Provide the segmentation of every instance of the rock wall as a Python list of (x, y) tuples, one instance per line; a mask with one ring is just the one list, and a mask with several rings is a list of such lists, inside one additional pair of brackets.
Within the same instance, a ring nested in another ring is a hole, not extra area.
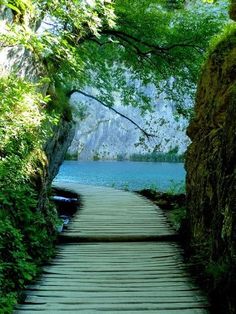
[(66, 120), (62, 118), (57, 126), (55, 126), (53, 135), (47, 142), (45, 146), (46, 159), (45, 162), (41, 162), (41, 170), (34, 179), (34, 183), (38, 192), (38, 206), (37, 206), (39, 210), (44, 210), (45, 206), (48, 206), (47, 202), (48, 194), (48, 190), (53, 180), (57, 174), (61, 165), (64, 160), (66, 153), (71, 142), (73, 138), (75, 130), (75, 123), (71, 120)]
[[(153, 151), (168, 153), (172, 149), (177, 148), (179, 154), (185, 153), (189, 140), (186, 134), (186, 128), (188, 123), (188, 119), (176, 115), (176, 110), (174, 102), (165, 99), (165, 95), (161, 95), (157, 96), (157, 91), (154, 86), (150, 84), (146, 90), (146, 95), (152, 99), (153, 112), (148, 112), (142, 116), (139, 109), (131, 106), (124, 106), (121, 102), (119, 95), (117, 95), (114, 108), (126, 116), (131, 118), (150, 134), (156, 135), (148, 140), (146, 137), (144, 142), (140, 141), (140, 137), (143, 137), (143, 133), (127, 120), (92, 100), (88, 100), (82, 95), (75, 93), (72, 95), (71, 100), (75, 107), (80, 103), (87, 104), (86, 118), (82, 121), (75, 118), (77, 121), (75, 136), (70, 147), (68, 152), (73, 156), (77, 156), (81, 160), (93, 159), (94, 155), (102, 159), (116, 159), (118, 155), (126, 158), (135, 153), (140, 154), (149, 153)], [(192, 104), (191, 100), (186, 100), (186, 106), (190, 107)]]
[[(232, 30), (226, 33), (210, 53), (203, 69), (197, 92), (195, 111), (195, 117), (190, 124), (187, 132), (192, 141), (187, 152), (186, 168), (187, 172), (187, 192), (189, 227), (191, 240), (196, 254), (204, 267), (204, 271), (209, 275), (212, 286), (216, 293), (221, 294), (221, 302), (222, 308), (220, 313), (235, 313), (233, 298), (224, 304), (222, 295), (230, 299), (235, 278), (236, 236), (236, 28), (232, 26)], [(236, 18), (235, 10), (231, 11), (231, 17)]]

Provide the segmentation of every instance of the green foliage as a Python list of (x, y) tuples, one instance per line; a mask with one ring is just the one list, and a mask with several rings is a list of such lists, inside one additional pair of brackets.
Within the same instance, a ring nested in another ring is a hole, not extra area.
[(35, 175), (40, 168), (38, 164), (39, 159), (46, 160), (41, 150), (42, 146), (47, 138), (52, 134), (52, 125), (58, 121), (56, 115), (48, 115), (45, 109), (49, 97), (43, 97), (41, 93), (36, 90), (39, 86), (25, 81), (13, 75), (0, 78), (0, 92), (2, 96), (0, 100), (0, 174), (1, 195), (8, 186), (13, 186), (17, 189), (21, 188), (20, 184), (24, 184), (29, 177)]
[(173, 180), (170, 180), (170, 186), (169, 186), (167, 191), (166, 192), (171, 195), (182, 194), (186, 192), (185, 183), (186, 182), (180, 181), (182, 182), (177, 182)]
[(142, 154), (137, 154), (139, 153), (132, 154), (129, 158), (129, 160), (134, 161), (156, 162), (182, 162), (184, 161), (184, 157), (183, 155), (179, 155), (174, 152), (171, 151), (167, 153), (157, 152)]
[[(13, 4), (19, 8), (19, 3), (31, 2), (35, 17), (42, 16), (50, 16), (50, 21), (43, 20), (41, 31), (35, 32), (21, 25), (9, 25), (8, 32), (0, 35), (0, 39), (5, 45), (23, 45), (33, 53), (36, 58), (43, 59), (52, 80), (57, 80), (69, 90), (74, 89), (81, 89), (89, 85), (97, 89), (100, 93), (99, 98), (107, 104), (112, 107), (117, 93), (121, 94), (123, 104), (137, 106), (143, 111), (150, 109), (150, 99), (137, 84), (137, 79), (143, 81), (144, 85), (153, 82), (160, 92), (164, 91), (179, 104), (179, 113), (183, 96), (194, 92), (199, 73), (200, 66), (210, 38), (220, 30), (226, 21), (226, 1), (220, 1), (221, 5), (219, 9), (215, 10), (213, 5), (196, 2), (196, 4), (183, 5), (182, 1), (155, 1), (147, 0), (143, 1), (127, 0), (82, 2), (67, 0), (50, 2), (41, 0), (37, 1), (24, 0), (12, 1), (5, 0), (5, 4)], [(169, 80), (172, 76), (175, 80)]]
[(36, 87), (32, 84), (20, 79), (13, 75), (8, 77), (2, 77), (0, 80), (0, 92), (2, 96), (0, 100), (0, 128), (5, 131), (0, 133), (0, 150), (2, 158), (2, 162), (10, 155), (15, 155), (16, 151), (19, 158), (23, 158), (28, 155), (29, 155), (41, 144), (43, 140), (48, 134), (44, 134), (45, 130), (41, 129), (41, 125), (48, 123), (49, 119), (42, 111), (45, 106), (48, 99), (47, 97), (43, 97), (41, 93), (36, 92)]
[(205, 270), (207, 275), (212, 277), (214, 281), (214, 282), (221, 281), (226, 275), (229, 271), (231, 266), (230, 267), (230, 263), (225, 260), (223, 258), (216, 262), (211, 262), (207, 265), (206, 266), (206, 270)]
[(78, 154), (77, 153), (73, 153), (73, 154), (67, 152), (67, 154), (65, 156), (65, 160), (78, 160)]
[(8, 0), (3, 0), (2, 3), (4, 5), (11, 9), (14, 13), (16, 17), (16, 19), (14, 19), (18, 22), (20, 21), (22, 22), (24, 16), (30, 14), (31, 16), (34, 12), (34, 6), (32, 1), (30, 0), (12, 0), (6, 1)]
[(98, 152), (95, 152), (94, 156), (93, 154), (93, 160), (95, 161), (99, 161), (100, 159), (99, 153)]
[(117, 161), (122, 161), (126, 160), (125, 156), (121, 154), (118, 154), (116, 158)]
[[(6, 313), (12, 313), (12, 308), (17, 300), (18, 294), (37, 274), (39, 270), (39, 266), (50, 258), (54, 252), (52, 241), (55, 237), (54, 225), (56, 220), (50, 213), (51, 218), (47, 217), (41, 213), (35, 213), (26, 207), (22, 207), (19, 209), (15, 209), (14, 214), (0, 210), (0, 285), (1, 289), (0, 300), (1, 309)], [(24, 197), (29, 199), (29, 196), (24, 195)]]
[(179, 207), (177, 208), (176, 208), (169, 213), (169, 217), (170, 221), (174, 227), (175, 229), (179, 231), (181, 227), (183, 222), (186, 218), (187, 212), (185, 207)]
[(8, 293), (8, 294), (0, 297), (0, 302), (1, 314), (11, 314), (13, 311), (14, 305), (16, 305), (17, 301), (17, 293), (15, 293), (11, 292), (13, 293)]
[(1, 295), (0, 302), (6, 313), (11, 313), (11, 307), (15, 302), (17, 294), (36, 274), (39, 265), (53, 254), (53, 241), (55, 237), (55, 230), (56, 216), (49, 204), (43, 211), (37, 211), (38, 196), (37, 177), (41, 176), (46, 163), (46, 157), (43, 151), (43, 146), (52, 133), (53, 126), (58, 120), (57, 114), (53, 111), (49, 114), (46, 108), (49, 98), (44, 96), (39, 92), (41, 84), (34, 84), (13, 75), (0, 78), (0, 91), (1, 95), (0, 104), (0, 223), (0, 277)]
[[(13, 290), (17, 290), (24, 287), (24, 283), (32, 278), (36, 273), (36, 267), (31, 258), (27, 252), (25, 244), (23, 242), (23, 236), (20, 230), (13, 227), (11, 221), (1, 214), (0, 231), (0, 241), (1, 263), (1, 287), (2, 291), (6, 292), (10, 292)], [(14, 281), (8, 280), (14, 277)]]
[[(101, 97), (112, 106), (114, 99), (109, 91), (123, 92), (122, 103), (141, 107), (147, 110), (149, 100), (135, 83), (140, 79), (146, 84), (153, 81), (160, 92), (164, 91), (177, 102), (182, 101), (180, 95), (191, 94), (198, 78), (200, 66), (203, 60), (204, 52), (207, 48), (209, 40), (222, 26), (222, 17), (215, 16), (209, 9), (208, 5), (202, 5), (200, 9), (196, 6), (192, 5), (179, 10), (164, 10), (163, 1), (154, 2), (150, 1), (115, 1), (115, 11), (117, 18), (115, 29), (105, 29), (101, 34), (100, 39), (85, 41), (82, 46), (86, 59), (89, 58), (88, 71), (91, 63), (99, 74), (95, 77), (92, 71), (89, 83), (102, 91)], [(125, 72), (129, 68), (129, 78)], [(170, 80), (170, 77), (175, 77), (175, 80)]]
[(217, 49), (219, 51), (224, 51), (229, 47), (235, 43), (236, 39), (236, 27), (235, 22), (233, 22), (224, 27), (223, 31), (218, 34), (212, 38), (211, 42), (209, 47), (208, 54), (209, 55), (214, 51)]

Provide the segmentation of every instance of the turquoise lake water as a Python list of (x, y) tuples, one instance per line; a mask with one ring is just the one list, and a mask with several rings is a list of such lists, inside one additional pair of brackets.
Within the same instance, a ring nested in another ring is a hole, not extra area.
[(55, 179), (56, 181), (63, 180), (73, 182), (77, 182), (82, 184), (104, 186), (109, 186), (122, 189), (137, 190), (145, 188), (156, 188), (163, 191), (173, 189), (177, 190), (182, 187), (185, 179), (185, 172), (183, 163), (140, 162), (120, 161), (65, 161), (61, 167), (59, 173)]

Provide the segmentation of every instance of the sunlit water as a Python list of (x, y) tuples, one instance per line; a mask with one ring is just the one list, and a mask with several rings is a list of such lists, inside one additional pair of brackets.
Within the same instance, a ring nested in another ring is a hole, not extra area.
[(82, 161), (65, 161), (61, 167), (59, 173), (55, 179), (57, 181), (63, 180), (73, 182), (77, 182), (82, 184), (103, 186), (107, 186), (124, 189), (135, 190), (139, 190), (145, 188), (155, 188), (163, 191), (172, 189), (177, 190), (182, 187), (185, 179), (185, 171), (182, 163), (138, 162), (120, 161), (90, 161), (86, 162)]

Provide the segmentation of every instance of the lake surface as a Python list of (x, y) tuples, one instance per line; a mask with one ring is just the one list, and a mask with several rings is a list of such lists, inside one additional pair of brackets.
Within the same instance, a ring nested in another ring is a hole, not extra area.
[(59, 173), (55, 179), (56, 181), (61, 180), (73, 182), (77, 182), (82, 184), (114, 187), (120, 189), (139, 190), (145, 188), (155, 188), (163, 191), (173, 189), (177, 190), (182, 187), (185, 179), (185, 171), (182, 163), (138, 162), (122, 161), (65, 161), (61, 167)]

